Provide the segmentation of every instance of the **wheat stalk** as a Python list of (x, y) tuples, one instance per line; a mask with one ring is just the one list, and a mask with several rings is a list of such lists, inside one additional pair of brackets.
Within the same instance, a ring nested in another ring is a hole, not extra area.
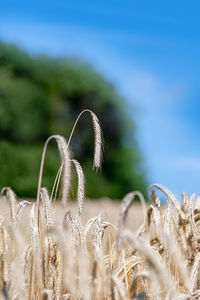
[(87, 112), (91, 115), (93, 124), (95, 139), (94, 159), (93, 163), (93, 167), (97, 169), (99, 169), (101, 166), (102, 154), (102, 134), (101, 129), (98, 118), (97, 117), (91, 110), (85, 109), (80, 113), (75, 122), (68, 140), (67, 146), (69, 147), (69, 145), (71, 141), (71, 139), (77, 124), (80, 118), (83, 114)]

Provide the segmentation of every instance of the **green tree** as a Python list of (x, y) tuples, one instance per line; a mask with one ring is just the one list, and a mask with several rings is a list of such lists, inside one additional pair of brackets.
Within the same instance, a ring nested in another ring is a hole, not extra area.
[[(89, 115), (84, 115), (79, 122), (71, 142), (71, 149), (74, 157), (78, 159), (82, 166), (86, 177), (86, 193), (88, 197), (100, 197), (105, 195), (114, 198), (119, 198), (129, 191), (138, 189), (143, 192), (145, 186), (144, 171), (142, 167), (140, 153), (135, 138), (135, 127), (124, 107), (124, 99), (117, 94), (113, 85), (107, 81), (88, 64), (73, 59), (61, 58), (53, 58), (46, 56), (32, 56), (22, 51), (13, 45), (6, 44), (1, 42), (0, 47), (0, 162), (1, 169), (0, 178), (0, 185), (11, 185), (20, 196), (35, 196), (36, 190), (42, 144), (50, 134), (61, 134), (68, 138), (74, 122), (79, 113), (86, 108), (93, 110), (100, 120), (104, 136), (104, 160), (101, 174), (92, 172), (93, 132)], [(44, 182), (50, 189), (58, 167), (58, 158), (53, 145), (49, 152), (44, 177)]]

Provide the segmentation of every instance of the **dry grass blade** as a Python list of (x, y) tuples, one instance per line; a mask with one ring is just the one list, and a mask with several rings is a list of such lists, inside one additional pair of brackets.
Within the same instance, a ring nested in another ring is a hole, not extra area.
[[(63, 168), (63, 164), (62, 162), (61, 166), (60, 166), (55, 178), (53, 186), (51, 193), (50, 201), (52, 202), (53, 198), (54, 195), (54, 201), (53, 205), (55, 208), (55, 203), (57, 195), (57, 192), (61, 176)], [(54, 193), (55, 191), (55, 195)]]

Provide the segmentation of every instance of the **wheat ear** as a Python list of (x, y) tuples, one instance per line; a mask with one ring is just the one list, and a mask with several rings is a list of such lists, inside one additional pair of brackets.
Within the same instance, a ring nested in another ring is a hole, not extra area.
[(135, 197), (139, 197), (140, 200), (143, 206), (143, 210), (146, 215), (146, 207), (144, 198), (141, 192), (137, 191), (134, 192), (131, 192), (129, 193), (124, 197), (120, 206), (120, 210), (118, 220), (118, 246), (120, 246), (121, 242), (121, 235), (122, 231), (124, 228), (125, 221), (128, 213), (128, 211), (133, 201), (134, 201)]
[(64, 228), (66, 228), (67, 230), (68, 224), (71, 230), (72, 235), (72, 239), (73, 245), (77, 246), (79, 243), (82, 244), (83, 238), (82, 229), (81, 225), (77, 216), (74, 212), (69, 210), (67, 212), (64, 217), (64, 223), (63, 221)]
[(87, 109), (85, 109), (80, 113), (75, 122), (71, 132), (67, 143), (67, 146), (68, 148), (71, 141), (71, 139), (77, 124), (80, 118), (85, 112), (89, 112), (92, 118), (93, 126), (94, 130), (95, 142), (94, 156), (93, 167), (97, 169), (98, 169), (101, 167), (102, 155), (102, 134), (101, 129), (98, 118), (97, 117), (91, 110)]
[(50, 200), (47, 189), (45, 188), (41, 188), (41, 191), (40, 196), (42, 201), (44, 205), (44, 209), (46, 222), (47, 228), (48, 228), (53, 225), (53, 214)]
[(184, 214), (181, 209), (181, 207), (176, 198), (167, 188), (159, 184), (151, 184), (150, 186), (149, 184), (148, 191), (148, 197), (150, 201), (151, 192), (150, 194), (150, 192), (153, 187), (154, 187), (163, 192), (172, 202), (180, 215), (183, 219), (185, 218)]
[(84, 181), (85, 183), (83, 171), (81, 167), (81, 166), (77, 160), (72, 160), (73, 165), (74, 164), (78, 178), (78, 188), (77, 195), (78, 209), (79, 215), (81, 215), (83, 210), (83, 206), (85, 194), (85, 190)]
[(23, 208), (25, 208), (27, 206), (32, 206), (33, 204), (32, 202), (25, 200), (23, 200), (19, 202), (16, 207), (16, 216), (19, 220), (19, 217)]

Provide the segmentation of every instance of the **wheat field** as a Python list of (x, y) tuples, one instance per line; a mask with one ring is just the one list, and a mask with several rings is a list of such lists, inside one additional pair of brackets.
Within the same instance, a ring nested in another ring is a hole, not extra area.
[[(85, 200), (84, 185), (84, 176), (81, 166), (77, 160), (71, 158), (69, 146), (76, 124), (83, 113), (89, 113), (92, 118), (95, 138), (94, 168), (98, 169), (101, 164), (101, 130), (96, 114), (86, 109), (78, 117), (67, 142), (64, 137), (57, 135), (51, 136), (44, 145), (38, 182), (37, 199), (33, 201), (18, 199), (13, 190), (8, 187), (2, 189), (0, 201), (0, 283), (1, 299), (79, 299), (83, 300), (160, 299), (200, 299), (200, 246), (199, 242), (200, 218), (200, 199), (193, 194), (190, 198), (183, 192), (181, 204), (168, 189), (158, 184), (153, 184), (148, 187), (148, 197), (147, 202), (139, 191), (129, 192), (120, 203), (105, 199), (94, 201)], [(56, 139), (61, 159), (61, 163), (51, 191), (42, 186), (42, 177), (47, 147), (51, 139)], [(77, 201), (73, 203), (69, 201), (69, 193), (71, 181), (71, 170), (73, 166), (78, 176)], [(163, 194), (166, 200), (163, 205), (156, 191)]]

